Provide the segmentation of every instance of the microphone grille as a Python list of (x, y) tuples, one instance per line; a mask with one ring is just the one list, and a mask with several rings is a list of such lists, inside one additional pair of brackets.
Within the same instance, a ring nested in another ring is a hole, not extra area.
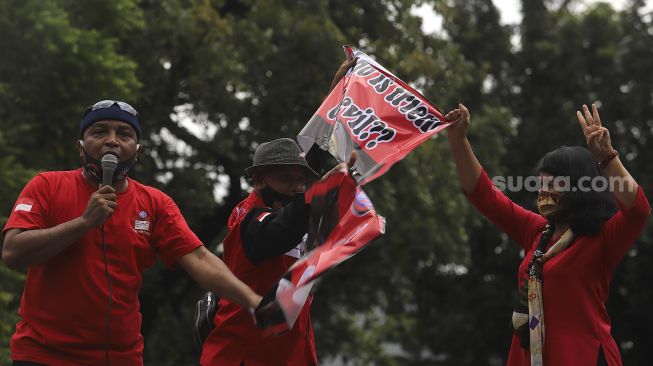
[(113, 170), (118, 164), (118, 159), (115, 155), (107, 153), (102, 157), (101, 161), (102, 169), (105, 170)]

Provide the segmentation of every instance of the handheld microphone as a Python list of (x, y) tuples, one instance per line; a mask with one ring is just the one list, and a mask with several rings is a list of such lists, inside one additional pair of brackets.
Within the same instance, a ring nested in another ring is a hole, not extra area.
[(118, 164), (118, 158), (112, 154), (108, 153), (103, 156), (101, 160), (101, 164), (103, 175), (102, 185), (112, 185), (113, 181), (114, 172)]
[[(105, 315), (105, 350), (106, 366), (110, 366), (109, 349), (109, 325), (112, 302), (112, 283), (106, 255), (106, 245), (104, 235), (104, 225), (103, 223), (101, 229), (102, 247), (105, 269), (105, 273), (107, 278), (109, 291), (109, 295), (107, 311)], [(102, 186), (108, 185), (112, 185), (114, 174), (118, 164), (118, 157), (112, 154), (108, 153), (101, 158), (102, 176)]]

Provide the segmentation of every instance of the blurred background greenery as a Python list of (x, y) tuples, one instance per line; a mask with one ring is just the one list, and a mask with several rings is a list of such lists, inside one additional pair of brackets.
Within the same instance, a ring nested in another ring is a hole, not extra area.
[[(367, 52), (446, 111), (463, 101), (473, 112), (470, 140), (489, 175), (529, 175), (542, 154), (559, 146), (585, 144), (574, 114), (582, 103), (600, 102), (601, 116), (630, 171), (650, 195), (653, 190), (650, 162), (653, 157), (653, 22), (642, 1), (631, 1), (618, 11), (605, 2), (582, 7), (574, 0), (523, 0), (520, 24), (504, 25), (492, 0), (363, 0), (359, 1), (207, 0), (0, 0), (0, 185), (0, 227), (4, 224), (21, 187), (38, 171), (79, 167), (75, 146), (82, 109), (100, 99), (122, 99), (134, 105), (142, 115), (145, 154), (132, 176), (165, 191), (177, 202), (192, 228), (212, 250), (221, 242), (230, 210), (247, 192), (242, 176), (257, 143), (283, 136), (294, 137), (320, 104), (343, 57), (341, 45), (349, 44)], [(369, 248), (336, 269), (317, 288), (312, 310), (318, 353), (324, 365), (503, 365), (511, 337), (509, 325), (520, 253), (515, 245), (471, 208), (461, 193), (444, 136), (434, 137), (366, 189), (379, 212), (387, 218), (387, 234)], [(180, 270), (166, 270), (159, 265), (146, 272), (141, 297), (146, 365), (195, 365), (199, 360), (192, 343), (192, 310), (202, 291)], [(649, 364), (647, 353), (653, 344), (653, 313), (645, 310), (653, 304), (653, 287), (649, 286), (653, 257), (652, 224), (616, 271), (608, 306), (613, 322), (613, 331), (626, 365)], [(0, 264), (0, 365), (9, 363), (8, 341), (14, 329), (24, 276)], [(415, 8), (430, 6), (442, 20), (441, 31), (425, 34)], [(534, 208), (533, 194), (511, 192), (510, 196), (525, 207)]]

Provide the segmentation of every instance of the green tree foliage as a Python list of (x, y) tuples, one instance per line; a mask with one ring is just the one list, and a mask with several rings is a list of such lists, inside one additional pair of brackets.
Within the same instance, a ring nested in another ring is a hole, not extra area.
[[(0, 266), (0, 342), (2, 342), (2, 346), (0, 346), (0, 363), (5, 364), (9, 364), (8, 342), (14, 330), (14, 326), (18, 320), (16, 311), (19, 305), (24, 277), (22, 274), (14, 272), (4, 266)], [(15, 159), (10, 155), (4, 155), (4, 147), (8, 144), (4, 140), (2, 132), (0, 132), (0, 150), (3, 154), (0, 157), (0, 197), (0, 207), (4, 210), (0, 214), (0, 225), (4, 226), (17, 194), (33, 173), (16, 163)]]
[[(597, 99), (614, 141), (634, 176), (649, 193), (653, 187), (650, 174), (653, 82), (648, 63), (653, 53), (652, 17), (642, 12), (643, 1), (634, 1), (621, 13), (603, 3), (578, 11), (578, 1), (523, 0), (523, 22), (516, 26), (503, 26), (491, 0), (379, 1), (190, 0), (44, 1), (0, 0), (0, 49), (8, 50), (0, 60), (0, 222), (3, 226), (21, 187), (38, 170), (70, 169), (79, 165), (75, 145), (82, 108), (99, 99), (122, 99), (133, 103), (142, 115), (144, 153), (133, 176), (166, 192), (176, 200), (192, 228), (213, 250), (221, 241), (230, 210), (247, 192), (242, 176), (258, 143), (277, 137), (296, 135), (321, 102), (342, 57), (341, 44), (350, 44), (371, 54), (446, 111), (463, 101), (472, 111), (471, 141), (489, 175), (529, 175), (541, 155), (561, 144), (584, 144), (574, 114), (580, 105)], [(516, 272), (520, 259), (517, 247), (469, 206), (460, 190), (444, 136), (439, 136), (421, 146), (382, 178), (365, 188), (379, 212), (387, 218), (387, 235), (341, 266), (317, 286), (313, 310), (319, 357), (352, 365), (502, 365), (512, 336), (508, 327)], [(193, 305), (202, 292), (181, 270), (166, 270), (159, 265), (146, 272), (141, 297), (146, 365), (197, 365), (191, 334)], [(653, 319), (643, 310), (653, 302), (645, 271), (653, 265), (653, 247), (650, 227), (616, 273), (609, 307), (625, 364), (644, 364)], [(8, 363), (8, 346), (22, 287), (22, 275), (0, 267), (0, 364)], [(412, 9), (423, 4), (431, 5), (442, 18), (442, 34), (424, 34)], [(534, 196), (516, 192), (511, 197), (531, 209)]]

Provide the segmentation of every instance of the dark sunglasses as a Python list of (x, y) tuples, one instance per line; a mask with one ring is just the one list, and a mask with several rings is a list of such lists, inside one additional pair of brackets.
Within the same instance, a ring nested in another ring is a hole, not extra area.
[(122, 110), (138, 118), (139, 114), (132, 106), (127, 103), (121, 101), (107, 100), (103, 100), (96, 103), (92, 106), (87, 108), (83, 113), (83, 117), (92, 111), (100, 109), (110, 108), (114, 105), (116, 105)]

